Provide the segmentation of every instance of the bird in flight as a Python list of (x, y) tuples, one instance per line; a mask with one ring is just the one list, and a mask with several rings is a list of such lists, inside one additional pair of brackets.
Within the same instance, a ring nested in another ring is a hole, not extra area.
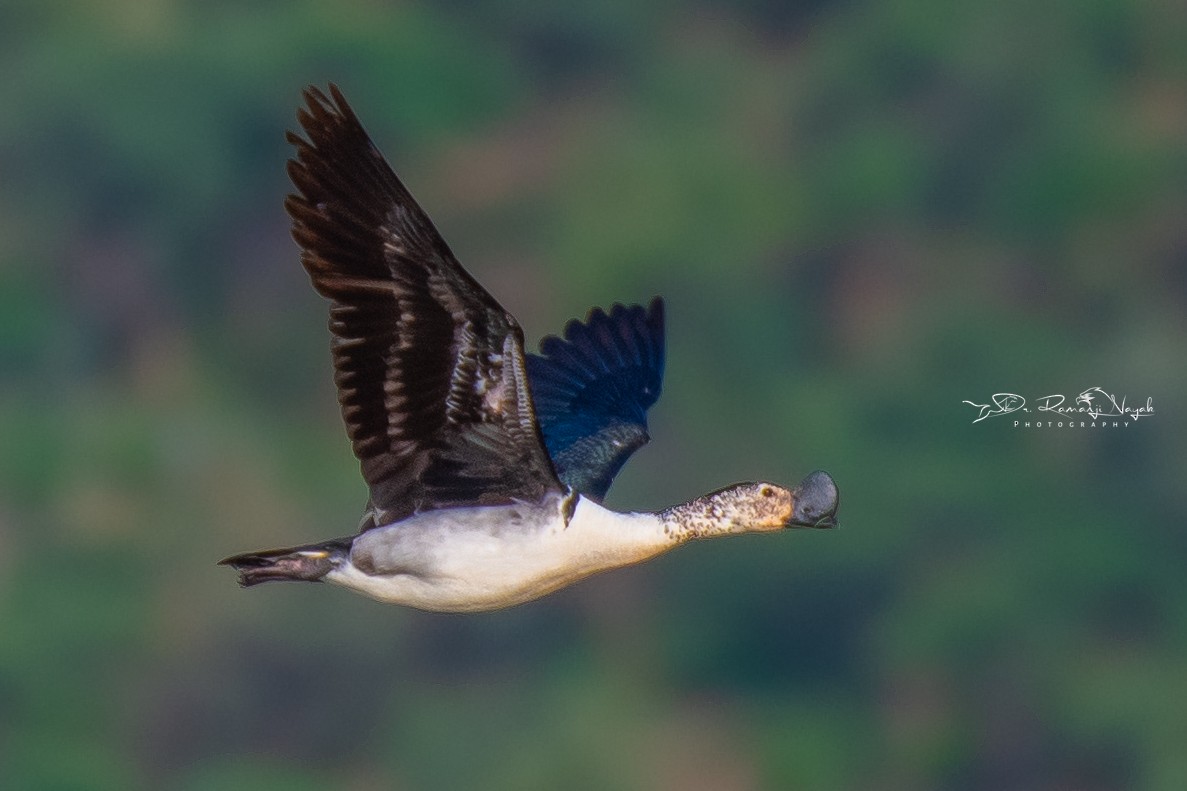
[(297, 192), (285, 200), (303, 265), (317, 291), (329, 300), (332, 355), (342, 416), (370, 494), (358, 534), (302, 546), (235, 555), (220, 562), (238, 570), (242, 586), (283, 580), (331, 582), (381, 601), (433, 611), (478, 612), (526, 603), (598, 572), (640, 562), (693, 539), (796, 527), (834, 527), (838, 496), (832, 477), (814, 471), (792, 490), (767, 482), (740, 483), (657, 512), (614, 512), (600, 505), (610, 483), (630, 455), (648, 440), (645, 414), (659, 396), (664, 366), (663, 303), (592, 311), (585, 322), (571, 321), (562, 337), (545, 338), (537, 355), (526, 353), (520, 325), (462, 266), (370, 139), (338, 88), (331, 84), (328, 95), (310, 86), (297, 116), (305, 136), (287, 133), (297, 152), (287, 168)]

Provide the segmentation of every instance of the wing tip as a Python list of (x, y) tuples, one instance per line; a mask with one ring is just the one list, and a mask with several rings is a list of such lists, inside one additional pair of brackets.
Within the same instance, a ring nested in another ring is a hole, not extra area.
[(636, 366), (649, 370), (662, 379), (665, 356), (664, 326), (665, 318), (663, 297), (655, 296), (647, 305), (614, 303), (608, 312), (599, 306), (591, 309), (584, 320), (574, 318), (568, 321), (561, 335), (548, 335), (539, 342), (539, 354), (532, 356), (545, 360), (568, 378), (589, 382), (601, 375)]

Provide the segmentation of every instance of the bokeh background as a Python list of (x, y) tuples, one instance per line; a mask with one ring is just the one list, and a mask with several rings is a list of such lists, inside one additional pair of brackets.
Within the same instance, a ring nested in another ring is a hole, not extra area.
[[(1187, 511), (1183, 489), (1187, 364), (1187, 12), (1181, 3), (702, 0), (557, 4), (532, 0), (220, 2), (8, 0), (0, 15), (0, 786), (31, 790), (444, 789), (1187, 789)], [(656, 508), (741, 479), (795, 480), (817, 467), (840, 482), (842, 529), (709, 541), (507, 612), (462, 618), (383, 606), (326, 586), (270, 586), (243, 592), (215, 561), (230, 553), (350, 533), (366, 495), (340, 426), (330, 375), (324, 304), (310, 289), (288, 235), (284, 139), (305, 84), (336, 81), (468, 268), (521, 319), (531, 343), (596, 305), (667, 297), (670, 345), (665, 393), (652, 415), (653, 442), (629, 463), (608, 501), (619, 508)], [(1007, 416), (972, 424), (972, 407), (997, 392), (1074, 395), (1093, 385), (1157, 410), (1128, 429), (1015, 429)]]

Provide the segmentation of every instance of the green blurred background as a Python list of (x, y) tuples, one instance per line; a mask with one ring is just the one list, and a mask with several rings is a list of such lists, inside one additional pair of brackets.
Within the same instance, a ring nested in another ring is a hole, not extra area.
[[(1181, 3), (704, 0), (644, 2), (236, 2), (11, 0), (0, 7), (0, 778), (3, 789), (372, 790), (385, 789), (1187, 789), (1187, 509), (1183, 492), (1187, 364), (1187, 11)], [(468, 268), (519, 318), (532, 343), (592, 306), (667, 297), (670, 341), (665, 393), (653, 414), (652, 441), (622, 473), (608, 502), (618, 508), (656, 508), (741, 479), (795, 480), (816, 467), (830, 470), (842, 490), (842, 529), (708, 541), (507, 612), (463, 618), (383, 606), (326, 586), (272, 586), (243, 592), (215, 561), (229, 553), (349, 533), (366, 496), (335, 410), (323, 302), (308, 288), (283, 214), (285, 142), (303, 86), (335, 80)], [(1009, 417), (970, 422), (991, 393), (1074, 395), (1094, 385), (1157, 409), (1128, 429), (1014, 429)]]

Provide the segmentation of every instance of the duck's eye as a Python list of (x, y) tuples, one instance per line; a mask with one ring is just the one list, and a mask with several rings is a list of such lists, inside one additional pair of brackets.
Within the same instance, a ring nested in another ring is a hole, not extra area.
[(774, 492), (772, 488), (768, 486), (764, 486), (760, 491), (761, 496), (767, 498), (774, 496)]

